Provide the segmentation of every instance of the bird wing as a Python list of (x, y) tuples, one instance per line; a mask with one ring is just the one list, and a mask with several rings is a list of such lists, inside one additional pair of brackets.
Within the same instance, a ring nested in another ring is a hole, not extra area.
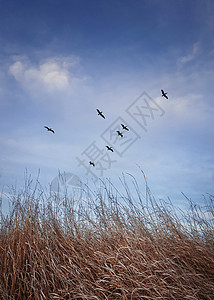
[(129, 130), (128, 127), (122, 124), (121, 124), (123, 128), (123, 129), (128, 130)]

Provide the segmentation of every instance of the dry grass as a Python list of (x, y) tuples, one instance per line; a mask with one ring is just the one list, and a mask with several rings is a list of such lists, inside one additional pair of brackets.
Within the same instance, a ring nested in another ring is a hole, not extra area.
[(90, 196), (88, 191), (79, 203), (67, 200), (65, 194), (66, 205), (62, 206), (62, 210), (53, 208), (50, 204), (54, 196), (40, 192), (38, 186), (32, 191), (30, 187), (31, 182), (26, 184), (24, 192), (13, 197), (13, 209), (8, 220), (1, 218), (0, 245), (0, 293), (1, 299), (177, 299), (214, 299), (214, 251), (213, 228), (213, 196), (209, 196), (209, 202), (205, 210), (191, 203), (191, 210), (178, 217), (173, 206), (156, 202), (151, 196), (146, 185), (146, 198), (142, 196), (133, 178), (136, 194), (139, 200), (133, 200), (128, 185), (124, 182), (126, 194), (121, 196), (111, 185), (107, 187), (104, 183), (97, 194)]

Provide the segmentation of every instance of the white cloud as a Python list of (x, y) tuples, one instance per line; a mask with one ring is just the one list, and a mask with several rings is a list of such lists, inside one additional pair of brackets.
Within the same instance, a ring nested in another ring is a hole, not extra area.
[(72, 57), (52, 57), (38, 63), (38, 65), (33, 64), (25, 57), (15, 57), (15, 62), (9, 66), (9, 72), (22, 86), (25, 90), (34, 92), (43, 90), (42, 91), (47, 93), (62, 92), (69, 90), (81, 81), (86, 79), (84, 76), (79, 75), (79, 58), (71, 56)]
[(192, 121), (194, 119), (198, 122), (207, 118), (209, 114), (209, 107), (208, 103), (204, 102), (203, 95), (198, 94), (194, 94), (192, 93), (193, 94), (188, 94), (184, 96), (174, 98), (173, 106), (172, 104), (170, 107), (170, 111), (175, 117), (175, 115), (181, 119), (184, 120), (184, 119), (188, 119)]
[(183, 56), (180, 58), (179, 57), (179, 62), (180, 64), (184, 64), (190, 61), (191, 61), (197, 57), (201, 51), (201, 47), (200, 42), (197, 42), (193, 44), (192, 51), (190, 54)]

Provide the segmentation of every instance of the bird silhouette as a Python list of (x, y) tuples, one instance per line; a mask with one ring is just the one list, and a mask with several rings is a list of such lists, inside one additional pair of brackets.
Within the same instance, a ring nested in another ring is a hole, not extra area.
[(119, 136), (123, 137), (123, 134), (119, 131), (117, 129), (116, 133), (117, 132)]
[(93, 166), (94, 168), (95, 166), (95, 164), (91, 161), (89, 161), (89, 164)]
[(113, 152), (115, 151), (111, 148), (113, 147), (106, 146), (107, 150), (111, 150), (109, 151)]
[(47, 127), (49, 126), (44, 126), (44, 128), (45, 128), (49, 131), (53, 133), (55, 133), (55, 131), (51, 128)]
[(105, 119), (105, 117), (102, 112), (98, 109), (97, 108), (98, 115), (99, 115), (103, 118)]
[(121, 124), (122, 128), (125, 130), (129, 131), (128, 127), (123, 124)]
[(161, 90), (162, 94), (162, 97), (166, 97), (164, 98), (168, 99), (167, 92), (164, 92), (164, 90)]

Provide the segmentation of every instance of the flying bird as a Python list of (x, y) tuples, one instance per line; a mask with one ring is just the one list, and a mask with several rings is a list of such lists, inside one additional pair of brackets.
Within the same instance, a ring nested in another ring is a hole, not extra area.
[(99, 115), (103, 118), (105, 119), (105, 117), (102, 112), (98, 109), (97, 108), (98, 115)]
[(123, 134), (119, 131), (115, 131), (117, 132), (119, 136), (123, 137)]
[(167, 92), (164, 92), (164, 90), (161, 90), (162, 94), (162, 97), (166, 97), (164, 98), (168, 99)]
[(128, 127), (123, 124), (121, 124), (122, 128), (125, 130), (129, 131)]
[(55, 133), (55, 131), (53, 129), (46, 126), (43, 127), (47, 129), (47, 130), (53, 132), (51, 133)]
[(95, 164), (91, 161), (89, 161), (89, 164), (93, 166), (94, 168), (95, 166)]
[(106, 146), (107, 150), (111, 150), (109, 151), (113, 152), (115, 151), (111, 148), (113, 147)]

